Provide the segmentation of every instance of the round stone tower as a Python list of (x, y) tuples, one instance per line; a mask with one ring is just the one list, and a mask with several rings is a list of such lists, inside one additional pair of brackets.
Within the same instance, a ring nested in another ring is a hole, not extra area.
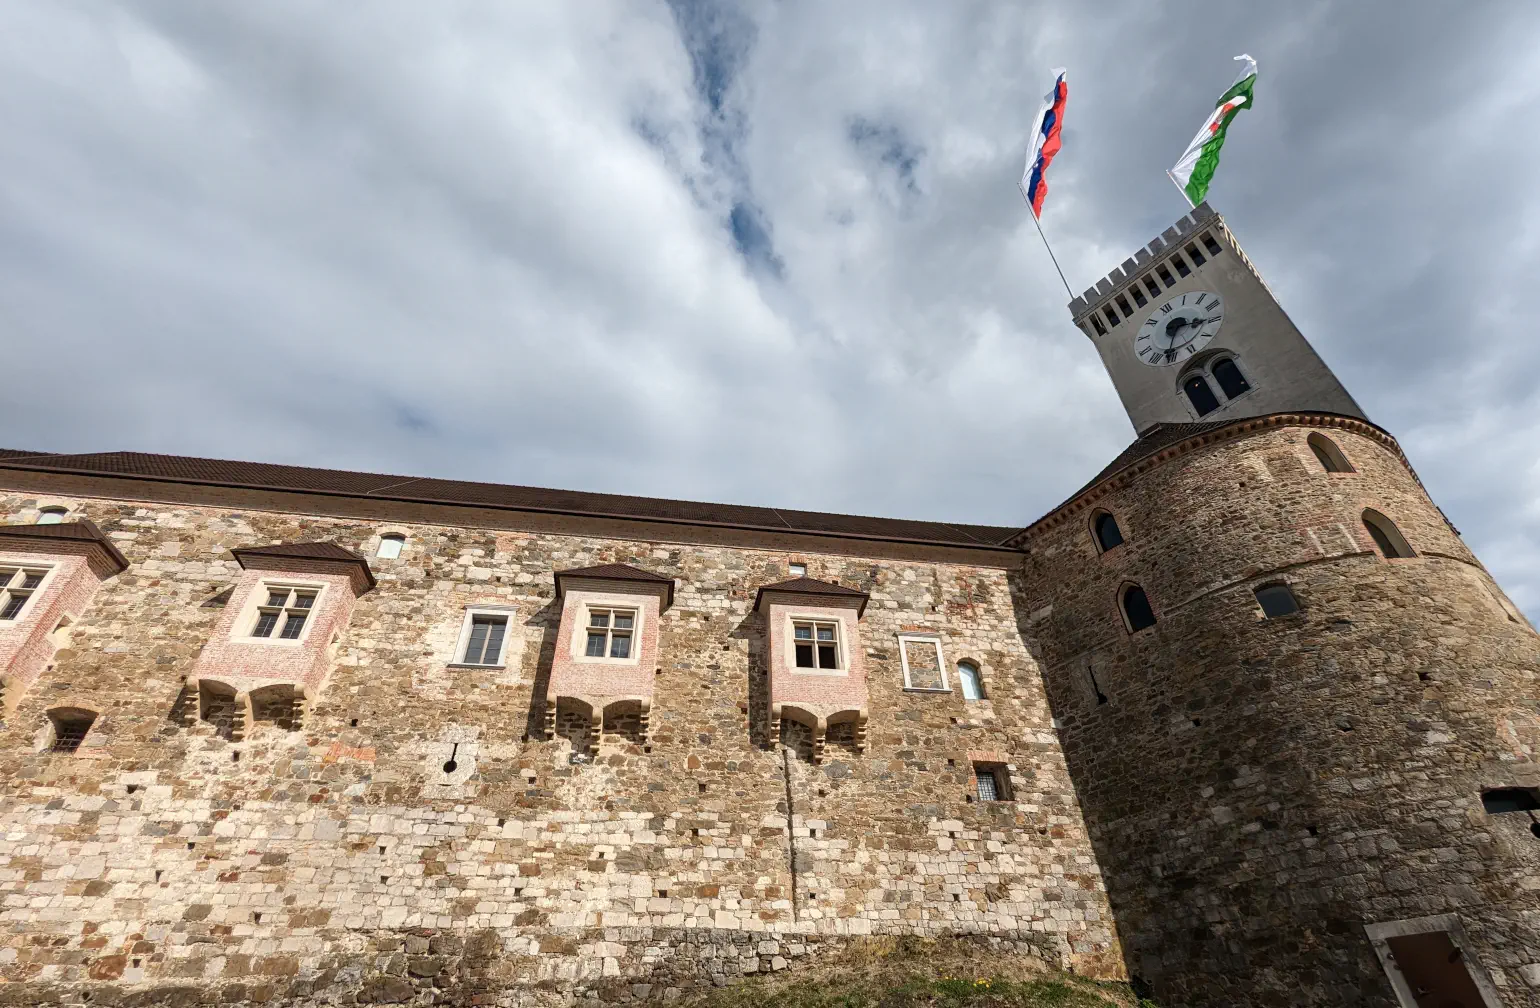
[(1106, 879), (1131, 974), (1150, 985), (1161, 1004), (1186, 1006), (1540, 1006), (1540, 831), (1528, 809), (1540, 804), (1540, 638), (1497, 586), (1427, 495), (1391, 435), (1359, 417), (1334, 413), (1280, 412), (1190, 423), (1155, 423), (1089, 486), (1029, 529), (1020, 608), (1024, 632), (1039, 652), (1064, 750)]

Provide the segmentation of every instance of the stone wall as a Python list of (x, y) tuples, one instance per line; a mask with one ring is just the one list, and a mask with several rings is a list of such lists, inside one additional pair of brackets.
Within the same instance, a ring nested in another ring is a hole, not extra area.
[[(1540, 736), (1540, 639), (1511, 607), (1421, 488), (1388, 439), (1365, 425), (1334, 419), (1322, 426), (1282, 423), (1176, 450), (1033, 527), (1028, 571), (1019, 589), (1023, 632), (1039, 648), (1060, 733), (1133, 973), (1152, 983), (1163, 1002), (1187, 1006), (1336, 1005), (1389, 1006), (1397, 1004), (1364, 931), (1365, 924), (1458, 913), (1507, 1005), (1540, 1005), (1540, 844), (1524, 814), (1486, 815), (1479, 795), (1490, 787), (1540, 784), (1535, 759)], [(1419, 554), (1413, 559), (1382, 559), (1359, 519), (1365, 507), (1389, 515)], [(1159, 621), (1138, 634), (1127, 632), (1116, 599), (1128, 582), (1145, 588)], [(1327, 474), (1305, 443), (1315, 429), (1335, 440), (1357, 472)], [(1302, 610), (1266, 620), (1252, 590), (1287, 583)], [(1099, 554), (1089, 533), (1093, 513), (1104, 508), (1115, 515), (1126, 542)]]
[[(560, 1003), (569, 991), (612, 1000), (785, 964), (831, 940), (871, 933), (981, 933), (1023, 943), (1079, 970), (1115, 976), (1122, 965), (1101, 879), (1052, 726), (1039, 669), (1023, 643), (1005, 570), (796, 552), (813, 576), (871, 592), (860, 629), (871, 704), (863, 754), (831, 744), (817, 767), (771, 745), (764, 618), (752, 613), (755, 587), (786, 578), (788, 555), (769, 550), (681, 545), (410, 523), (400, 559), (370, 559), (379, 587), (359, 598), (300, 730), (261, 720), (234, 743), (203, 719), (183, 682), (217, 632), (239, 572), (231, 547), (324, 539), (369, 553), (381, 523), (233, 505), (209, 506), (76, 497), (76, 512), (94, 519), (132, 563), (102, 585), (50, 669), (22, 697), (0, 736), (0, 959), (3, 999), (78, 997), (82, 984), (144, 988), (144, 1003), (211, 996), (248, 999)], [(676, 602), (662, 614), (647, 739), (611, 732), (588, 762), (574, 762), (567, 738), (545, 738), (543, 702), (560, 619), (552, 571), (619, 561), (677, 578)], [(989, 701), (903, 690), (896, 634), (917, 628), (941, 634), (949, 663), (967, 658), (982, 670)], [(514, 606), (505, 670), (451, 667), (466, 605)], [(102, 715), (75, 755), (38, 752), (35, 736), (49, 706), (85, 696)], [(1009, 760), (1014, 802), (973, 802), (969, 751), (995, 750)], [(35, 514), (37, 487), (0, 492), (0, 512), (25, 522)]]

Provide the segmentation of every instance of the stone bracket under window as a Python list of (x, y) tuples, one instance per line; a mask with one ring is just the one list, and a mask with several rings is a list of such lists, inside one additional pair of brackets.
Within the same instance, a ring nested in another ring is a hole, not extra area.
[(764, 616), (769, 648), (769, 737), (762, 742), (784, 746), (810, 762), (820, 762), (837, 749), (857, 755), (865, 750), (868, 701), (864, 651), (860, 636), (860, 618), (868, 597), (862, 592), (837, 584), (802, 577), (760, 588), (755, 609)]

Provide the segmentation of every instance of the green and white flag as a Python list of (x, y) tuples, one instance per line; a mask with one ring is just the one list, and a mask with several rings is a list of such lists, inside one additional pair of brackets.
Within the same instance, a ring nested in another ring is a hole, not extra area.
[(1201, 203), (1205, 198), (1214, 173), (1230, 122), (1240, 110), (1251, 107), (1257, 70), (1256, 61), (1244, 54), (1234, 58), (1247, 64), (1234, 83), (1218, 100), (1216, 107), (1169, 174), (1193, 205)]

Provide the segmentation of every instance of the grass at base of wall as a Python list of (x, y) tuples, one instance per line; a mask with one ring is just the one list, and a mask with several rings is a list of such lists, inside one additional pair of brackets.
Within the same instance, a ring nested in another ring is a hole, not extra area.
[(1057, 970), (1030, 956), (1000, 952), (978, 942), (961, 939), (874, 938), (852, 943), (846, 950), (812, 964), (770, 976), (752, 976), (708, 993), (687, 995), (673, 1004), (697, 1008), (993, 1008), (1158, 1008), (1155, 1002), (1139, 998), (1127, 983), (1093, 980)]

